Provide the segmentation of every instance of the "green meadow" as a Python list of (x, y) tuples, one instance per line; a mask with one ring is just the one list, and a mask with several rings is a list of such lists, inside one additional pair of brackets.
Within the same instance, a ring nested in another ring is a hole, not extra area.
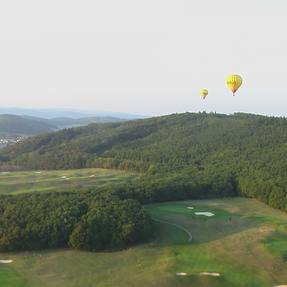
[[(287, 254), (287, 215), (271, 208), (253, 199), (235, 198), (225, 199), (173, 202), (149, 205), (145, 207), (154, 220), (156, 231), (153, 239), (150, 243), (115, 252), (101, 252), (97, 253), (69, 250), (61, 250), (4, 254), (0, 254), (0, 259), (12, 259), (13, 263), (0, 265), (0, 286), (58, 287), (127, 286), (148, 286), (167, 287), (171, 286), (218, 287), (232, 286), (245, 287), (268, 287), (287, 284), (287, 266), (285, 262)], [(201, 211), (215, 213), (210, 217), (194, 214)], [(201, 272), (218, 273), (221, 276), (200, 275)], [(178, 272), (185, 273), (185, 276), (177, 276)], [(193, 235), (190, 243), (188, 232)]]
[(70, 191), (88, 188), (95, 186), (102, 186), (113, 183), (120, 183), (133, 180), (136, 176), (135, 174), (117, 170), (94, 168), (89, 169), (67, 170), (39, 171), (7, 172), (0, 172), (0, 194), (15, 194), (38, 191), (38, 192), (63, 191)]

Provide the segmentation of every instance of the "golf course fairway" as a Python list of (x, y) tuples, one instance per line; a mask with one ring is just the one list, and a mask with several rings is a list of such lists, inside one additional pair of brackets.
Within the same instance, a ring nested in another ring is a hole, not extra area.
[[(287, 233), (286, 229), (287, 215), (271, 208), (253, 199), (237, 198), (228, 199), (216, 199), (192, 201), (172, 202), (148, 205), (145, 208), (154, 220), (156, 231), (154, 238), (150, 243), (115, 252), (101, 252), (97, 253), (67, 250), (43, 251), (6, 254), (0, 254), (0, 259), (10, 259), (14, 261), (10, 264), (0, 264), (0, 286), (11, 287), (68, 287), (145, 286), (167, 287), (182, 286), (207, 287), (229, 287), (233, 286), (244, 287), (269, 287), (287, 284)], [(196, 215), (196, 212), (211, 212), (214, 216)], [(193, 236), (191, 241), (189, 232)]]

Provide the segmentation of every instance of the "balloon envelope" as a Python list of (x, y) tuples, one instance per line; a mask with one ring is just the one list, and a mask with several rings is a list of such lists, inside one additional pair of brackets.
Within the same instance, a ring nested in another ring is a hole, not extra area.
[(204, 99), (206, 98), (208, 94), (208, 90), (206, 89), (201, 89), (200, 92), (201, 97)]
[(239, 89), (242, 84), (242, 80), (243, 81), (241, 76), (240, 75), (232, 74), (234, 75), (229, 75), (227, 78), (227, 85), (229, 89), (233, 94), (233, 96), (238, 89)]

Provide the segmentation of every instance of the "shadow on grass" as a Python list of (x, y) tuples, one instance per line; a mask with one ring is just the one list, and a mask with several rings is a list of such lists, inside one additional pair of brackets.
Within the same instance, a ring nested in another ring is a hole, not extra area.
[(287, 262), (287, 233), (285, 232), (279, 231), (275, 231), (262, 242), (267, 250), (273, 254), (278, 257), (280, 257), (283, 262)]

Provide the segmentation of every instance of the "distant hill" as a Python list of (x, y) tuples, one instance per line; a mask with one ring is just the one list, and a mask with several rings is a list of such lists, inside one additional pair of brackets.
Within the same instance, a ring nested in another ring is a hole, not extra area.
[(24, 115), (29, 116), (43, 118), (47, 119), (60, 118), (74, 118), (74, 119), (95, 117), (99, 118), (108, 117), (126, 119), (131, 120), (129, 119), (134, 119), (143, 118), (143, 116), (139, 115), (118, 112), (114, 112), (95, 110), (68, 109), (54, 108), (28, 108), (6, 107), (0, 107), (0, 114), (10, 114), (22, 116)]
[(56, 131), (64, 128), (68, 128), (86, 125), (93, 123), (119, 122), (125, 120), (121, 119), (112, 117), (89, 117), (76, 119), (72, 118), (57, 118), (47, 119), (43, 118), (24, 115), (22, 116), (6, 114), (2, 115), (0, 113), (0, 138), (9, 138), (19, 136), (32, 136), (45, 133), (50, 132)]
[[(195, 194), (218, 195), (233, 195), (239, 192), (252, 197), (256, 197), (275, 207), (287, 210), (286, 188), (287, 184), (287, 119), (246, 114), (224, 115), (220, 114), (192, 113), (186, 113), (126, 122), (99, 124), (65, 130), (32, 138), (5, 149), (0, 154), (2, 161), (2, 166), (12, 165), (30, 169), (60, 169), (90, 167), (116, 168), (140, 171), (146, 175), (159, 178), (162, 183), (151, 184), (147, 182), (149, 186), (145, 192), (161, 188), (161, 198), (172, 198), (186, 192)], [(180, 181), (181, 187), (175, 187)], [(169, 194), (174, 191), (174, 195)]]
[(24, 136), (36, 135), (42, 133), (50, 132), (54, 131), (58, 129), (56, 125), (47, 121), (37, 118), (27, 117), (12, 115), (0, 115), (0, 135), (3, 136), (15, 136), (26, 135)]
[(93, 123), (101, 123), (118, 122), (122, 122), (127, 120), (113, 117), (89, 117), (77, 118), (79, 119), (62, 117), (59, 118), (53, 118), (49, 120), (49, 122), (57, 126), (59, 129), (66, 128), (81, 126), (86, 125)]

